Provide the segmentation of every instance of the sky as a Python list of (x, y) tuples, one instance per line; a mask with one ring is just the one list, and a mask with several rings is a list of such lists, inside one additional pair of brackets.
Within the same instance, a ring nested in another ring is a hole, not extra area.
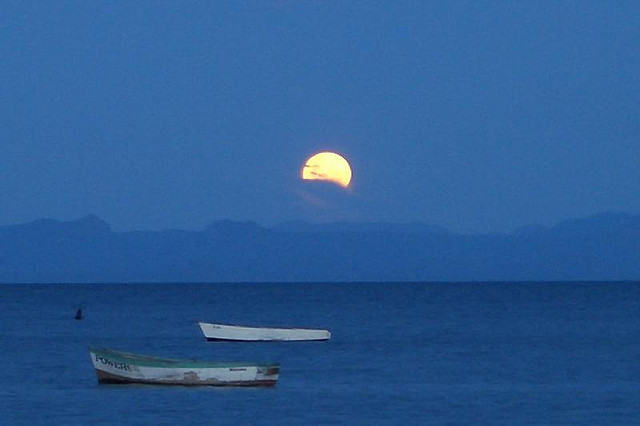
[[(42, 218), (69, 220), (96, 213), (116, 230), (202, 229), (214, 220), (254, 221), (267, 227), (284, 221), (421, 222), (464, 233), (509, 232), (525, 225), (552, 225), (566, 219), (612, 211), (640, 214), (640, 2), (634, 1), (334, 1), (46, 1), (6, 0), (0, 18), (0, 225), (23, 223)], [(299, 179), (306, 158), (326, 150), (341, 153), (351, 164), (353, 176), (350, 188)]]

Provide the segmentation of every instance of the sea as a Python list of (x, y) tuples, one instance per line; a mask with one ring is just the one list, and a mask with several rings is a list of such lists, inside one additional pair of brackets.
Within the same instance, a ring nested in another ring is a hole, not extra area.
[[(0, 284), (0, 425), (152, 425), (488, 425), (640, 424), (640, 282), (499, 282), (385, 283), (73, 284)], [(245, 388), (126, 385), (99, 385), (87, 350), (90, 345), (164, 357), (220, 361), (278, 361), (282, 368), (278, 384), (272, 388)], [(197, 321), (267, 326), (328, 328), (333, 336), (326, 342), (269, 342), (257, 343), (207, 342), (199, 329)], [(74, 320), (77, 308), (83, 309), (84, 319)]]

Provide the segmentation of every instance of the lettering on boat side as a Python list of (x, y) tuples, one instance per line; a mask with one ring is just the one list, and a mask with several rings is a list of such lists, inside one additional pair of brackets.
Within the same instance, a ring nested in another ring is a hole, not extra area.
[(230, 371), (246, 371), (246, 368), (229, 368)]
[(108, 365), (112, 367), (120, 370), (129, 371), (133, 371), (132, 367), (130, 365), (120, 362), (114, 361), (110, 359), (96, 354), (95, 356), (96, 362), (100, 362), (104, 365)]

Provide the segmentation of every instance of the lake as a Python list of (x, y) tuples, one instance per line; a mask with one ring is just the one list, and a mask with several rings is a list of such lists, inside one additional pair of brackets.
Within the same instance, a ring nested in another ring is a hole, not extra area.
[[(3, 381), (0, 391), (0, 424), (167, 424), (291, 425), (356, 424), (635, 424), (640, 423), (640, 283), (573, 282), (569, 283), (345, 283), (0, 285), (0, 358)], [(275, 361), (281, 364), (280, 380), (274, 388), (176, 387), (98, 384), (88, 351), (89, 344), (156, 356), (221, 361)], [(329, 328), (332, 339), (326, 342), (206, 342), (196, 321), (268, 326)], [(73, 319), (77, 309), (83, 308), (84, 320)]]

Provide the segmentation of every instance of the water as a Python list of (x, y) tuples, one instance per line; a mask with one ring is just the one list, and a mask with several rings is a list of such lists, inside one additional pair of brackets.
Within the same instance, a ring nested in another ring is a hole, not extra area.
[[(0, 285), (0, 378), (0, 424), (231, 424), (235, 425), (384, 424), (638, 424), (640, 420), (640, 283), (510, 283), (306, 284)], [(98, 385), (87, 349), (90, 344), (161, 356), (226, 361), (278, 361), (283, 368), (276, 388), (210, 388)], [(330, 328), (333, 338), (328, 342), (250, 343), (206, 342), (196, 321)], [(82, 307), (86, 317), (81, 322), (73, 319), (77, 308)]]

